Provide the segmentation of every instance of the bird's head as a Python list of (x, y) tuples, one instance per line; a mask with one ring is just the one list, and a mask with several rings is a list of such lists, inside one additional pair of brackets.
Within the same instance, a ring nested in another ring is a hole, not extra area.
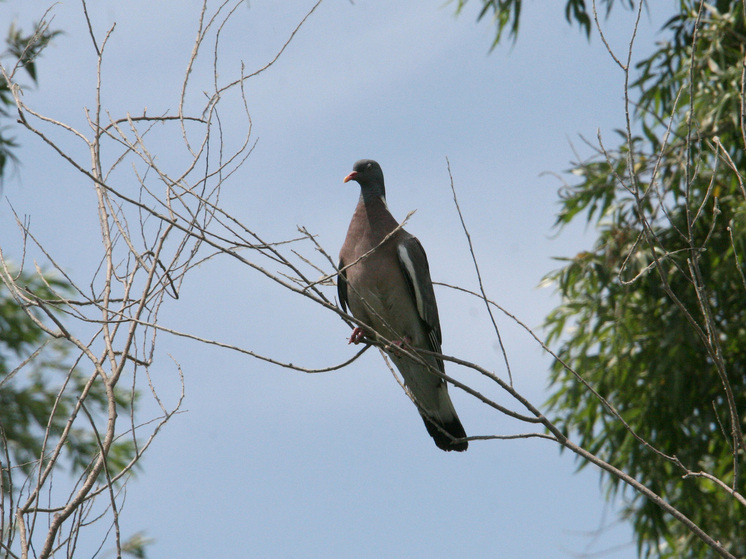
[(383, 172), (380, 166), (375, 160), (364, 159), (356, 162), (353, 167), (353, 171), (345, 177), (343, 182), (355, 181), (359, 183), (362, 195), (364, 199), (381, 198), (385, 201), (385, 192)]

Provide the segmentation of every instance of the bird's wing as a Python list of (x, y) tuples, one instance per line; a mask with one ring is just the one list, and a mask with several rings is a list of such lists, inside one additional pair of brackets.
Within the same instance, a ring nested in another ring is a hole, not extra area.
[[(343, 311), (347, 312), (348, 303), (346, 271), (340, 271), (337, 278), (337, 287), (339, 302), (341, 306)], [(344, 267), (344, 262), (340, 259), (337, 270), (342, 270)]]
[(409, 286), (411, 293), (415, 300), (417, 311), (426, 328), (432, 351), (440, 352), (442, 340), (437, 305), (429, 271), (429, 267), (425, 251), (416, 237), (409, 235), (401, 240), (396, 248), (400, 266)]

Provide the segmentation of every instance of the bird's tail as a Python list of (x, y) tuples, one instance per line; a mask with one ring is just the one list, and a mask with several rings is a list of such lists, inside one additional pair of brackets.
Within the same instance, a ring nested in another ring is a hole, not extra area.
[[(433, 439), (437, 447), (446, 451), (466, 451), (468, 446), (467, 440), (453, 443), (453, 439), (461, 439), (467, 436), (456, 412), (447, 390), (447, 383), (428, 371), (424, 366), (409, 359), (392, 353), (391, 357), (401, 373), (410, 396), (417, 406), (428, 432)], [(439, 365), (433, 362), (434, 367)], [(438, 369), (442, 370), (442, 364)]]
[(446, 451), (465, 451), (468, 447), (468, 442), (464, 441), (454, 442), (453, 439), (461, 439), (467, 436), (458, 416), (454, 413), (451, 419), (444, 421), (431, 417), (420, 411), (423, 420), (428, 432), (433, 439), (437, 447)]
[(468, 447), (468, 441), (453, 442), (453, 439), (461, 439), (467, 436), (449, 396), (446, 383), (442, 380), (437, 387), (437, 404), (435, 408), (425, 411), (420, 407), (420, 413), (428, 431), (438, 448), (447, 451), (465, 451)]

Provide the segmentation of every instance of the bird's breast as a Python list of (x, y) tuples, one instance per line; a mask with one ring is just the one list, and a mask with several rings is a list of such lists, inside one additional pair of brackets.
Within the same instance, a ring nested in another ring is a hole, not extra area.
[(373, 328), (389, 340), (400, 340), (406, 337), (417, 345), (426, 336), (409, 287), (397, 262), (395, 266), (385, 264), (386, 255), (378, 255), (374, 252), (365, 259), (350, 267), (347, 272), (349, 289), (348, 298), (352, 314)]

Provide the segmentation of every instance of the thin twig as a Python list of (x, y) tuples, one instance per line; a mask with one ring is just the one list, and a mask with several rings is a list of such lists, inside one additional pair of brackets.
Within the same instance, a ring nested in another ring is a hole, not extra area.
[(513, 383), (512, 373), (506, 349), (505, 347), (498, 327), (493, 314), (485, 291), (481, 274), (469, 231), (465, 223), (464, 218), (459, 205), (450, 166), (450, 162), (446, 156), (447, 166), (454, 203), (465, 235), (467, 240), (475, 271), (477, 275), (478, 282), (481, 294), (492, 323), (503, 356), (511, 387)]

